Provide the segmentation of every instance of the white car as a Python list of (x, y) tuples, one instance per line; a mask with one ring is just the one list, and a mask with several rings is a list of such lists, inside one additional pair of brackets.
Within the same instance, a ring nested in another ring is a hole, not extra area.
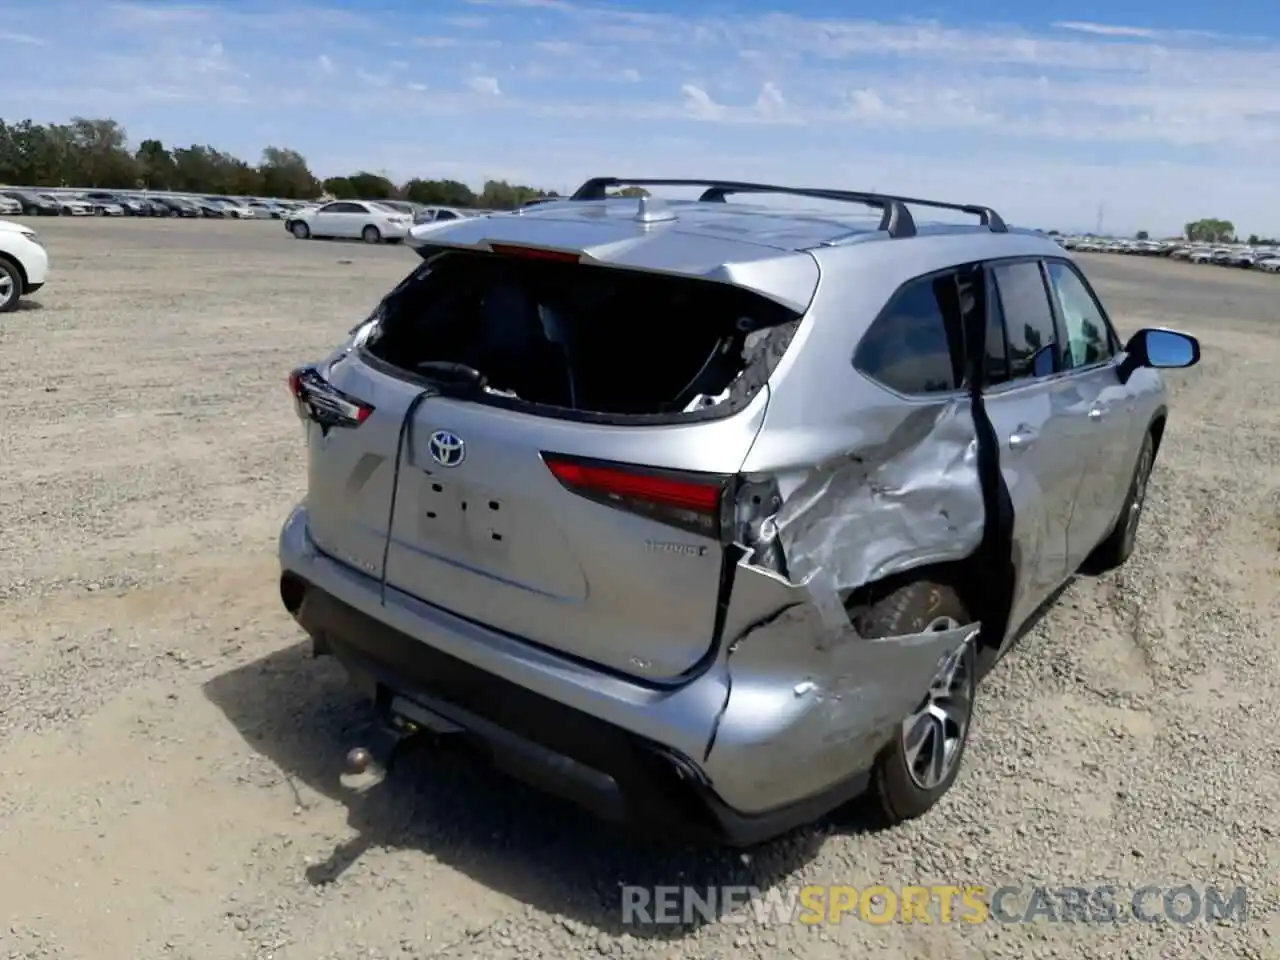
[(44, 284), (48, 269), (48, 255), (36, 232), (26, 225), (0, 219), (0, 314), (15, 309), (21, 297), (32, 294)]
[(234, 200), (223, 199), (218, 202), (218, 206), (222, 208), (226, 217), (240, 219), (255, 219), (256, 215), (255, 211), (246, 205)]
[(93, 216), (95, 212), (92, 204), (80, 199), (71, 196), (48, 193), (42, 193), (38, 195), (51, 203), (57, 204), (60, 214), (72, 216)]
[(22, 214), (23, 210), (22, 204), (18, 201), (9, 197), (0, 195), (0, 215), (18, 215)]
[(1270, 257), (1270, 258), (1259, 260), (1254, 265), (1255, 268), (1266, 272), (1280, 273), (1280, 257)]
[(369, 243), (404, 240), (413, 225), (413, 218), (373, 201), (333, 201), (314, 210), (294, 212), (285, 223), (286, 228), (296, 239), (323, 238), (361, 239)]
[(439, 206), (426, 206), (415, 216), (415, 223), (420, 225), (427, 223), (440, 223), (454, 221), (472, 216), (472, 212), (453, 207)]

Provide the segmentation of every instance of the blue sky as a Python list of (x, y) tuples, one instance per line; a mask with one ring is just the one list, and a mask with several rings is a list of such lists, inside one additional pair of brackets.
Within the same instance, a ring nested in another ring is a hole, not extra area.
[(1069, 6), (995, 0), (924, 4), (907, 9), (859, 0), (681, 3), (670, 0), (245, 0), (99, 2), (7, 0), (0, 24), (0, 117), (63, 120), (75, 114), (116, 117), (136, 139), (209, 143), (253, 160), (267, 144), (298, 148), (321, 176), (368, 168), (394, 177), (452, 177), (478, 185), (486, 178), (505, 178), (564, 191), (589, 175), (710, 176), (901, 192), (992, 204), (1016, 222), (1047, 227), (1093, 227), (1101, 206), (1104, 229), (1170, 231), (1199, 216), (1226, 216), (1245, 232), (1280, 234), (1280, 5), (1256, 0), (1082, 0)]

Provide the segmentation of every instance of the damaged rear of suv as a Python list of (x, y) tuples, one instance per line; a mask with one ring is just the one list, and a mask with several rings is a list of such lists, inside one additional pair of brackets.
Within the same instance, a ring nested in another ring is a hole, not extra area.
[[(1123, 348), (1085, 279), (1051, 239), (1009, 230), (991, 209), (869, 194), (711, 181), (626, 181), (592, 179), (570, 199), (504, 215), (474, 218), (409, 238), (423, 260), (332, 356), (289, 377), (310, 456), (307, 494), (280, 533), (281, 598), (323, 654), (335, 654), (375, 701), (381, 721), (355, 760), (385, 763), (405, 735), (434, 732), (477, 747), (501, 768), (610, 818), (745, 846), (810, 821), (871, 788), (890, 823), (922, 814), (952, 785), (965, 747), (978, 678), (1032, 613), (1081, 565), (1114, 566), (1127, 558), (1166, 414), (1157, 366), (1189, 366), (1199, 357), (1195, 340), (1169, 331), (1141, 331)], [(725, 202), (766, 192), (837, 202), (865, 216)], [(701, 186), (700, 199), (684, 202), (610, 195), (619, 186)], [(977, 226), (916, 225), (912, 205), (947, 207), (978, 217)]]

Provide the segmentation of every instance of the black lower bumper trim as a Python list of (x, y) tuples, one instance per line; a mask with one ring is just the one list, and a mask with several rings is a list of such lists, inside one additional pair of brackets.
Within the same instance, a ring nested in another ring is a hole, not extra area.
[(762, 815), (744, 815), (727, 806), (702, 779), (696, 765), (669, 749), (461, 661), (375, 619), (288, 572), (281, 579), (282, 600), (314, 641), (317, 654), (333, 654), (374, 698), (380, 709), (390, 710), (393, 699), (402, 697), (463, 731), (461, 735), (499, 769), (546, 792), (566, 798), (604, 820), (625, 823), (654, 836), (742, 847), (757, 844), (815, 820), (866, 789), (863, 775), (801, 803)]

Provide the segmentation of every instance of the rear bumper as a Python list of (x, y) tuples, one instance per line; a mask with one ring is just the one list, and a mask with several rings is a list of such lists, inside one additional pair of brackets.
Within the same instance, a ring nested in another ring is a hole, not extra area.
[[(854, 656), (825, 650), (828, 697), (809, 695), (814, 666), (795, 645), (803, 621), (794, 608), (743, 636), (702, 674), (677, 688), (653, 688), (614, 676), (452, 614), (389, 588), (383, 605), (377, 580), (319, 553), (307, 534), (305, 508), (299, 507), (286, 520), (279, 543), (283, 603), (314, 640), (318, 651), (335, 654), (377, 702), (400, 695), (462, 727), (503, 769), (550, 792), (566, 796), (601, 816), (738, 846), (755, 844), (814, 820), (863, 792), (876, 754), (925, 689), (946, 638), (934, 649), (911, 645), (907, 661), (886, 644), (850, 643)], [(819, 649), (805, 637), (804, 651)]]

